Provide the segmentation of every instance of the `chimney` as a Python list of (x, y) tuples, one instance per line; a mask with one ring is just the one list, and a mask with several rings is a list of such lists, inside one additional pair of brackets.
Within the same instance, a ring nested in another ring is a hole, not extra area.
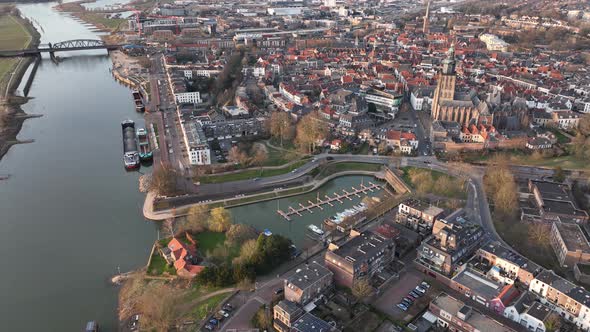
[(354, 238), (362, 234), (357, 230), (355, 229), (351, 229), (350, 234), (350, 239)]

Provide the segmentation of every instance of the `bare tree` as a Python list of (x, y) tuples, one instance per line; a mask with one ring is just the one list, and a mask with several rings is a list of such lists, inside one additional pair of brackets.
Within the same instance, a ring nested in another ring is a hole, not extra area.
[(171, 196), (177, 192), (177, 175), (175, 171), (171, 166), (167, 165), (163, 165), (155, 169), (152, 174), (149, 181), (149, 190), (155, 192), (159, 195), (164, 196)]
[(140, 297), (138, 304), (139, 310), (142, 314), (142, 325), (146, 330), (167, 331), (174, 322), (176, 315), (175, 305), (179, 298), (177, 292), (170, 286), (163, 284), (160, 287), (151, 288)]
[(271, 114), (270, 123), (270, 130), (271, 136), (275, 137), (280, 139), (280, 144), (282, 148), (283, 145), (283, 140), (286, 140), (290, 138), (289, 136), (291, 124), (291, 120), (289, 115), (285, 112), (281, 111), (276, 111)]
[(326, 139), (328, 132), (328, 128), (325, 122), (320, 119), (315, 111), (304, 116), (297, 125), (296, 132), (296, 141), (300, 149), (308, 153), (312, 153), (317, 146), (317, 143)]
[(240, 250), (240, 256), (238, 257), (234, 260), (234, 264), (241, 263), (245, 263), (249, 261), (256, 255), (257, 251), (257, 242), (254, 238), (243, 243)]
[(362, 301), (367, 298), (373, 295), (374, 290), (367, 279), (362, 279), (357, 281), (353, 284), (352, 291), (353, 295), (357, 298), (358, 301)]
[(182, 229), (197, 232), (201, 232), (207, 229), (208, 225), (209, 211), (207, 205), (195, 205), (190, 208), (186, 217), (180, 225)]

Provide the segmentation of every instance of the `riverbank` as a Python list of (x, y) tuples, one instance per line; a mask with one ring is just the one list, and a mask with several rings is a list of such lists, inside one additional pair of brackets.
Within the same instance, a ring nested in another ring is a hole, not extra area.
[[(373, 176), (381, 180), (384, 176), (381, 172), (361, 170), (351, 170), (349, 171), (343, 171), (335, 173), (318, 180), (314, 180), (309, 183), (299, 186), (239, 197), (240, 198), (231, 198), (207, 202), (207, 207), (212, 208), (219, 207), (230, 208), (284, 198), (305, 194), (317, 190), (330, 181), (339, 177), (354, 175), (364, 175)], [(154, 202), (157, 196), (152, 192), (148, 192), (144, 201), (143, 212), (145, 218), (155, 221), (162, 221), (171, 218), (184, 216), (190, 207), (202, 204), (196, 203), (170, 209), (163, 209), (157, 212), (154, 207)]]
[(95, 28), (95, 32), (102, 32), (115, 33), (119, 31), (122, 25), (128, 21), (120, 18), (109, 18), (108, 16), (112, 14), (125, 11), (125, 9), (111, 10), (88, 10), (83, 4), (96, 2), (96, 0), (81, 0), (67, 3), (62, 3), (53, 7), (57, 11), (67, 13), (83, 23), (91, 25)]
[[(31, 57), (11, 59), (0, 59), (0, 90), (2, 94), (0, 97), (0, 160), (6, 154), (12, 145), (20, 143), (24, 143), (17, 140), (17, 136), (20, 131), (25, 120), (36, 116), (27, 114), (22, 110), (21, 106), (27, 102), (29, 98), (23, 97), (15, 96), (15, 92), (29, 66), (37, 58)], [(21, 17), (17, 10), (12, 12), (15, 14), (10, 14), (2, 17), (4, 24), (0, 25), (0, 40), (10, 36), (10, 42), (6, 43), (2, 43), (1, 47), (6, 49), (13, 48), (21, 48), (36, 47), (39, 45), (40, 35), (31, 22)]]

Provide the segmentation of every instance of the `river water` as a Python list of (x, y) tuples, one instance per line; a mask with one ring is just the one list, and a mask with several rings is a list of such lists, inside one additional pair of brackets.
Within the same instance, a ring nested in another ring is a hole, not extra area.
[[(152, 244), (157, 236), (157, 225), (143, 219), (141, 211), (144, 195), (138, 192), (138, 172), (127, 172), (123, 169), (120, 121), (129, 118), (143, 125), (142, 117), (135, 112), (130, 90), (114, 81), (109, 71), (112, 64), (104, 51), (58, 54), (65, 59), (58, 66), (45, 57), (39, 67), (29, 95), (34, 98), (22, 107), (27, 113), (44, 115), (40, 118), (25, 121), (18, 139), (35, 139), (34, 143), (12, 147), (0, 162), (0, 174), (11, 174), (10, 180), (0, 182), (0, 251), (2, 255), (2, 267), (0, 275), (0, 319), (2, 331), (80, 331), (87, 320), (97, 320), (104, 331), (117, 331), (116, 310), (117, 290), (106, 281), (119, 270), (126, 271), (138, 268), (145, 264)], [(338, 206), (286, 221), (276, 214), (277, 202), (273, 201), (231, 209), (235, 222), (246, 223), (291, 237), (299, 245), (304, 245), (306, 226), (312, 223), (320, 225), (323, 219), (361, 201), (357, 199)], [(51, 9), (55, 3), (18, 5), (22, 13), (38, 23), (43, 43), (85, 38), (97, 39), (97, 35), (81, 23)], [(362, 178), (353, 176), (336, 179), (320, 189), (321, 195), (357, 186)], [(316, 193), (280, 200), (278, 206), (283, 209), (315, 199)]]
[[(156, 225), (144, 220), (139, 210), (145, 196), (138, 192), (138, 172), (125, 172), (122, 162), (121, 120), (129, 118), (142, 122), (141, 117), (135, 112), (131, 92), (114, 81), (109, 72), (111, 63), (104, 50), (79, 54), (57, 54), (67, 58), (58, 65), (45, 58), (39, 67), (29, 95), (35, 98), (22, 107), (27, 113), (44, 114), (42, 118), (26, 120), (19, 139), (35, 139), (34, 143), (12, 147), (0, 163), (0, 174), (11, 174), (10, 180), (0, 182), (0, 251), (2, 255), (2, 269), (0, 275), (0, 331), (80, 331), (87, 320), (98, 320), (107, 331), (116, 331), (116, 308), (117, 290), (106, 282), (120, 268), (123, 272), (145, 265), (152, 242), (157, 238)], [(96, 34), (78, 22), (51, 9), (52, 4), (19, 5), (24, 15), (33, 19), (42, 27), (42, 43), (82, 38), (96, 39)]]

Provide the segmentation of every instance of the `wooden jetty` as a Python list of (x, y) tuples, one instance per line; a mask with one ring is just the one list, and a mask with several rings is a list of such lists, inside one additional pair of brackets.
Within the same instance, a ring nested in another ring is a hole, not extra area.
[(313, 213), (313, 209), (317, 208), (323, 211), (323, 205), (334, 206), (333, 202), (343, 203), (344, 199), (352, 200), (352, 196), (361, 197), (360, 194), (365, 194), (372, 191), (382, 189), (382, 185), (369, 182), (368, 186), (361, 182), (359, 190), (352, 186), (352, 191), (342, 190), (342, 194), (335, 193), (331, 196), (325, 195), (324, 199), (320, 199), (318, 194), (318, 196), (315, 203), (308, 199), (308, 205), (299, 204), (299, 208), (294, 208), (290, 206), (286, 212), (280, 209), (276, 209), (278, 214), (288, 221), (290, 221), (292, 215), (302, 216), (302, 212), (306, 212)]

